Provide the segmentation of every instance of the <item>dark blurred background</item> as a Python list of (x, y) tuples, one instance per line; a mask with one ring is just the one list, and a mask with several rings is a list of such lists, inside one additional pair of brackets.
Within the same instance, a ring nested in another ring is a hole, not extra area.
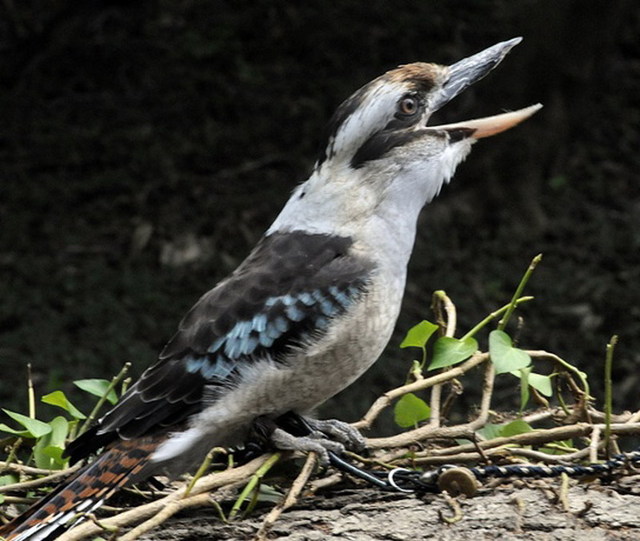
[(613, 332), (621, 335), (615, 363), (616, 408), (638, 408), (640, 340), (640, 8), (634, 0), (608, 2), (505, 0), (370, 2), (70, 1), (2, 0), (0, 16), (0, 405), (26, 411), (26, 364), (31, 363), (38, 394), (59, 388), (69, 391), (74, 378), (110, 377), (130, 360), (137, 375), (151, 363), (191, 303), (239, 263), (279, 211), (295, 184), (305, 179), (315, 159), (325, 124), (337, 105), (360, 85), (398, 64), (421, 60), (450, 63), (500, 41), (520, 35), (525, 39), (493, 74), (449, 104), (433, 122), (463, 120), (542, 102), (546, 107), (520, 128), (477, 144), (452, 184), (423, 214), (402, 317), (384, 358), (355, 387), (333, 400), (325, 413), (355, 420), (379, 393), (402, 382), (414, 352), (397, 349), (404, 332), (421, 318), (430, 318), (431, 291), (444, 288), (458, 306), (460, 335), (491, 311), (507, 302), (531, 258), (541, 251), (545, 257), (526, 290), (537, 299), (522, 309), (521, 347), (551, 350), (590, 373), (598, 396), (605, 346)]

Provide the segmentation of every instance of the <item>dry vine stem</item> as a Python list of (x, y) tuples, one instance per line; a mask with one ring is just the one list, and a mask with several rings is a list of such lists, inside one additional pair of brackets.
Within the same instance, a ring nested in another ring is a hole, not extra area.
[[(432, 309), (437, 315), (437, 319), (441, 320), (441, 306), (444, 307), (447, 318), (444, 336), (449, 337), (453, 337), (455, 333), (457, 322), (457, 314), (455, 306), (449, 297), (442, 291), (436, 291), (433, 296), (432, 305)], [(437, 384), (432, 387), (430, 403), (430, 414), (429, 425), (434, 428), (440, 427), (442, 384)]]
[[(421, 427), (389, 437), (368, 439), (366, 444), (372, 449), (406, 446), (428, 439), (459, 437), (464, 436), (471, 437), (473, 432), (484, 426), (488, 420), (491, 399), (495, 377), (495, 371), (492, 364), (486, 364), (479, 414), (473, 421), (462, 425), (450, 427), (432, 427), (428, 425)], [(451, 378), (453, 373), (460, 369), (462, 373), (488, 359), (488, 354), (481, 353), (475, 355), (465, 363), (448, 371), (416, 383), (424, 383), (442, 376), (445, 380)], [(416, 384), (411, 384), (397, 389), (404, 389)], [(475, 364), (467, 364), (473, 362)], [(390, 395), (392, 392), (384, 396)]]
[[(376, 400), (361, 420), (352, 425), (358, 429), (368, 429), (381, 412), (393, 403), (393, 401), (406, 394), (425, 390), (436, 385), (458, 377), (489, 359), (488, 353), (484, 353), (478, 352), (466, 361), (456, 366), (445, 372), (437, 374), (431, 377), (398, 387), (384, 394)], [(376, 440), (367, 440), (370, 442)]]
[[(522, 457), (540, 462), (569, 464), (589, 456), (595, 462), (600, 445), (598, 436), (605, 425), (582, 422), (445, 448), (413, 452), (412, 464), (429, 465), (457, 462), (464, 463), (486, 458)], [(477, 352), (467, 360), (442, 372), (390, 390), (375, 401), (361, 420), (352, 426), (361, 429), (368, 428), (383, 410), (405, 394), (432, 389), (432, 410), (438, 412), (440, 407), (440, 394), (433, 391), (443, 384), (457, 378), (484, 363), (484, 380), (479, 411), (475, 419), (458, 426), (440, 426), (440, 420), (391, 437), (368, 439), (367, 443), (370, 449), (387, 449), (386, 454), (378, 454), (372, 462), (380, 463), (405, 460), (407, 447), (417, 443), (435, 439), (469, 438), (489, 420), (495, 372), (488, 353)], [(265, 455), (245, 465), (204, 476), (197, 481), (187, 494), (187, 485), (162, 498), (100, 520), (100, 524), (87, 521), (61, 536), (59, 541), (76, 541), (103, 534), (102, 526), (112, 531), (139, 524), (119, 539), (123, 541), (131, 541), (154, 528), (183, 509), (211, 504), (213, 491), (220, 500), (228, 490), (245, 483), (269, 458)], [(285, 510), (296, 503), (314, 470), (316, 459), (311, 453), (284, 500), (266, 515), (256, 539), (266, 539), (269, 530)], [(605, 414), (587, 406), (584, 401), (578, 408), (583, 415), (576, 417), (576, 406), (570, 412), (565, 408), (548, 409), (532, 413), (522, 418), (529, 423), (569, 420), (574, 417), (602, 421)], [(0, 470), (17, 471), (22, 475), (49, 474), (46, 478), (2, 487), (0, 491), (32, 488), (71, 474), (72, 469), (54, 473), (49, 471), (12, 464), (0, 463)], [(513, 446), (540, 446), (555, 441), (591, 436), (591, 444), (581, 450), (563, 455), (551, 455), (538, 451)], [(640, 434), (640, 411), (612, 416), (611, 434)], [(338, 473), (311, 483), (311, 491), (334, 484), (342, 477)], [(446, 308), (448, 319), (446, 335), (452, 335), (455, 323), (455, 308)], [(565, 363), (560, 358), (544, 351), (533, 351), (530, 356)], [(586, 396), (584, 389), (575, 388), (576, 394)]]
[(266, 541), (268, 532), (273, 525), (284, 511), (294, 505), (298, 500), (299, 496), (306, 485), (309, 479), (312, 474), (317, 463), (317, 457), (315, 453), (309, 453), (305, 463), (299, 474), (292, 484), (287, 495), (283, 501), (272, 509), (267, 515), (263, 521), (259, 531), (255, 537), (255, 541)]

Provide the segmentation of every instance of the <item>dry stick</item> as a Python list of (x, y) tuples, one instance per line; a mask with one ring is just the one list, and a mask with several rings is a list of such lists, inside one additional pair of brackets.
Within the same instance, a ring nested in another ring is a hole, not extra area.
[[(457, 322), (457, 315), (455, 306), (451, 300), (444, 291), (436, 291), (433, 296), (433, 302), (434, 310), (439, 301), (444, 307), (447, 317), (445, 337), (453, 337), (455, 333)], [(430, 403), (430, 415), (429, 426), (435, 428), (440, 426), (441, 399), (442, 391), (442, 384), (435, 384), (431, 390)]]
[[(495, 375), (493, 364), (487, 364), (486, 368), (479, 414), (472, 422), (453, 427), (437, 427), (425, 426), (389, 437), (368, 439), (367, 444), (370, 449), (375, 449), (407, 446), (426, 439), (444, 438), (465, 436), (469, 436), (476, 430), (485, 425), (488, 419), (492, 392)], [(424, 384), (426, 382), (430, 382), (429, 386), (451, 378), (456, 377), (462, 373), (488, 359), (488, 353), (479, 353), (461, 365), (446, 372), (416, 383)], [(415, 384), (411, 384), (391, 391), (382, 397), (391, 400), (396, 397), (396, 393)], [(369, 411), (365, 417), (369, 415)], [(379, 398), (374, 405), (379, 401)]]
[(182, 499), (174, 500), (165, 505), (160, 511), (151, 518), (134, 528), (128, 533), (118, 537), (118, 541), (133, 541), (145, 533), (153, 529), (161, 524), (178, 512), (186, 508), (203, 506), (210, 502), (211, 494), (204, 493)]
[[(267, 461), (270, 455), (263, 455), (242, 466), (215, 473), (202, 477), (191, 490), (190, 497), (183, 500), (188, 500), (197, 496), (227, 485), (244, 481), (249, 478)], [(173, 501), (182, 499), (186, 489), (186, 485), (164, 498), (145, 504), (111, 517), (100, 520), (107, 528), (118, 528), (127, 526), (153, 516), (160, 512)], [(59, 537), (58, 541), (78, 541), (87, 537), (98, 535), (102, 533), (102, 529), (93, 523), (86, 522)]]
[[(26, 475), (48, 475), (52, 474), (52, 470), (50, 469), (32, 467), (10, 462), (4, 462), (0, 461), (0, 472), (13, 472), (20, 473)], [(60, 474), (64, 473), (69, 474), (73, 473), (75, 467), (74, 467), (59, 471)]]
[(69, 476), (80, 468), (80, 464), (73, 467), (39, 478), (3, 486), (0, 486), (0, 493), (7, 492), (11, 492), (29, 489), (36, 488)]
[(598, 427), (594, 427), (591, 436), (589, 447), (589, 461), (594, 464), (597, 460), (598, 451), (600, 444), (600, 435), (601, 431)]
[(299, 496), (313, 472), (317, 462), (317, 455), (312, 452), (308, 454), (305, 464), (292, 484), (284, 500), (276, 506), (268, 513), (255, 537), (255, 541), (262, 541), (268, 539), (267, 535), (269, 531), (284, 511), (294, 505), (297, 501)]
[[(484, 450), (493, 449), (509, 445), (542, 445), (549, 442), (589, 435), (596, 428), (603, 429), (605, 424), (592, 425), (587, 423), (577, 423), (573, 425), (564, 426), (524, 433), (508, 437), (500, 437), (489, 440), (442, 449), (433, 449), (429, 451), (429, 456), (424, 456), (417, 452), (413, 460), (417, 464), (425, 463), (437, 457), (445, 457), (451, 460), (452, 456), (462, 453), (472, 453), (477, 446)], [(633, 434), (640, 434), (640, 423), (611, 424), (612, 434), (628, 435)]]
[(309, 492), (312, 494), (318, 491), (318, 490), (332, 486), (342, 481), (343, 477), (342, 473), (335, 473), (326, 477), (314, 480), (309, 483)]
[[(486, 457), (493, 458), (504, 458), (509, 455), (526, 458), (529, 461), (533, 460), (549, 464), (554, 464), (571, 465), (588, 455), (588, 448), (563, 455), (553, 455), (528, 449), (524, 449), (513, 447), (498, 447), (483, 451)], [(477, 450), (472, 452), (468, 452), (438, 456), (427, 455), (429, 456), (420, 457), (419, 463), (423, 466), (435, 466), (444, 464), (476, 462), (480, 459)]]
[(428, 378), (398, 387), (387, 392), (376, 400), (361, 420), (351, 425), (355, 428), (360, 429), (366, 429), (370, 427), (373, 422), (383, 410), (393, 403), (393, 401), (410, 392), (415, 392), (427, 389), (435, 385), (460, 376), (476, 366), (477, 366), (488, 360), (488, 353), (477, 352), (470, 359), (459, 365), (452, 368), (446, 372), (438, 374)]

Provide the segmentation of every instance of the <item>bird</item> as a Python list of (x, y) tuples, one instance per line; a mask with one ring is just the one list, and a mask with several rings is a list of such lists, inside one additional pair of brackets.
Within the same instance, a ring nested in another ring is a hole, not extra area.
[[(93, 457), (71, 479), (1, 529), (0, 534), (10, 541), (38, 541), (54, 539), (95, 510), (118, 489), (159, 474), (175, 477), (198, 465), (211, 448), (240, 446), (257, 426), (267, 427), (267, 436), (274, 449), (316, 451), (325, 462), (328, 452), (340, 453), (346, 448), (362, 449), (366, 442), (360, 433), (343, 421), (313, 419), (313, 409), (352, 383), (376, 361), (389, 341), (400, 310), (420, 212), (447, 184), (476, 141), (511, 128), (536, 113), (541, 104), (484, 118), (433, 126), (428, 123), (432, 114), (495, 68), (521, 38), (514, 38), (494, 45), (451, 65), (417, 62), (401, 65), (368, 82), (342, 103), (330, 119), (322, 146), (309, 178), (296, 187), (271, 226), (237, 269), (202, 296), (188, 312), (156, 360), (98, 422), (66, 447), (65, 454), (72, 463)], [(293, 435), (277, 423), (279, 418), (291, 412), (304, 418), (313, 432), (310, 436)]]

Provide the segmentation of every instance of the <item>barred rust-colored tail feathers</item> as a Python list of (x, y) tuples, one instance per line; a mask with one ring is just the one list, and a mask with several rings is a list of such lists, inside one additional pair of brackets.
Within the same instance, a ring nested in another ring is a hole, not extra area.
[(36, 503), (29, 509), (0, 529), (0, 538), (4, 538), (8, 541), (50, 541), (55, 539), (71, 527), (84, 520), (82, 514), (91, 513), (101, 506), (117, 489), (143, 479), (146, 475), (143, 469), (159, 442), (157, 438), (145, 438), (127, 441), (119, 440), (96, 459), (76, 473), (69, 482), (57, 488), (53, 492)]

